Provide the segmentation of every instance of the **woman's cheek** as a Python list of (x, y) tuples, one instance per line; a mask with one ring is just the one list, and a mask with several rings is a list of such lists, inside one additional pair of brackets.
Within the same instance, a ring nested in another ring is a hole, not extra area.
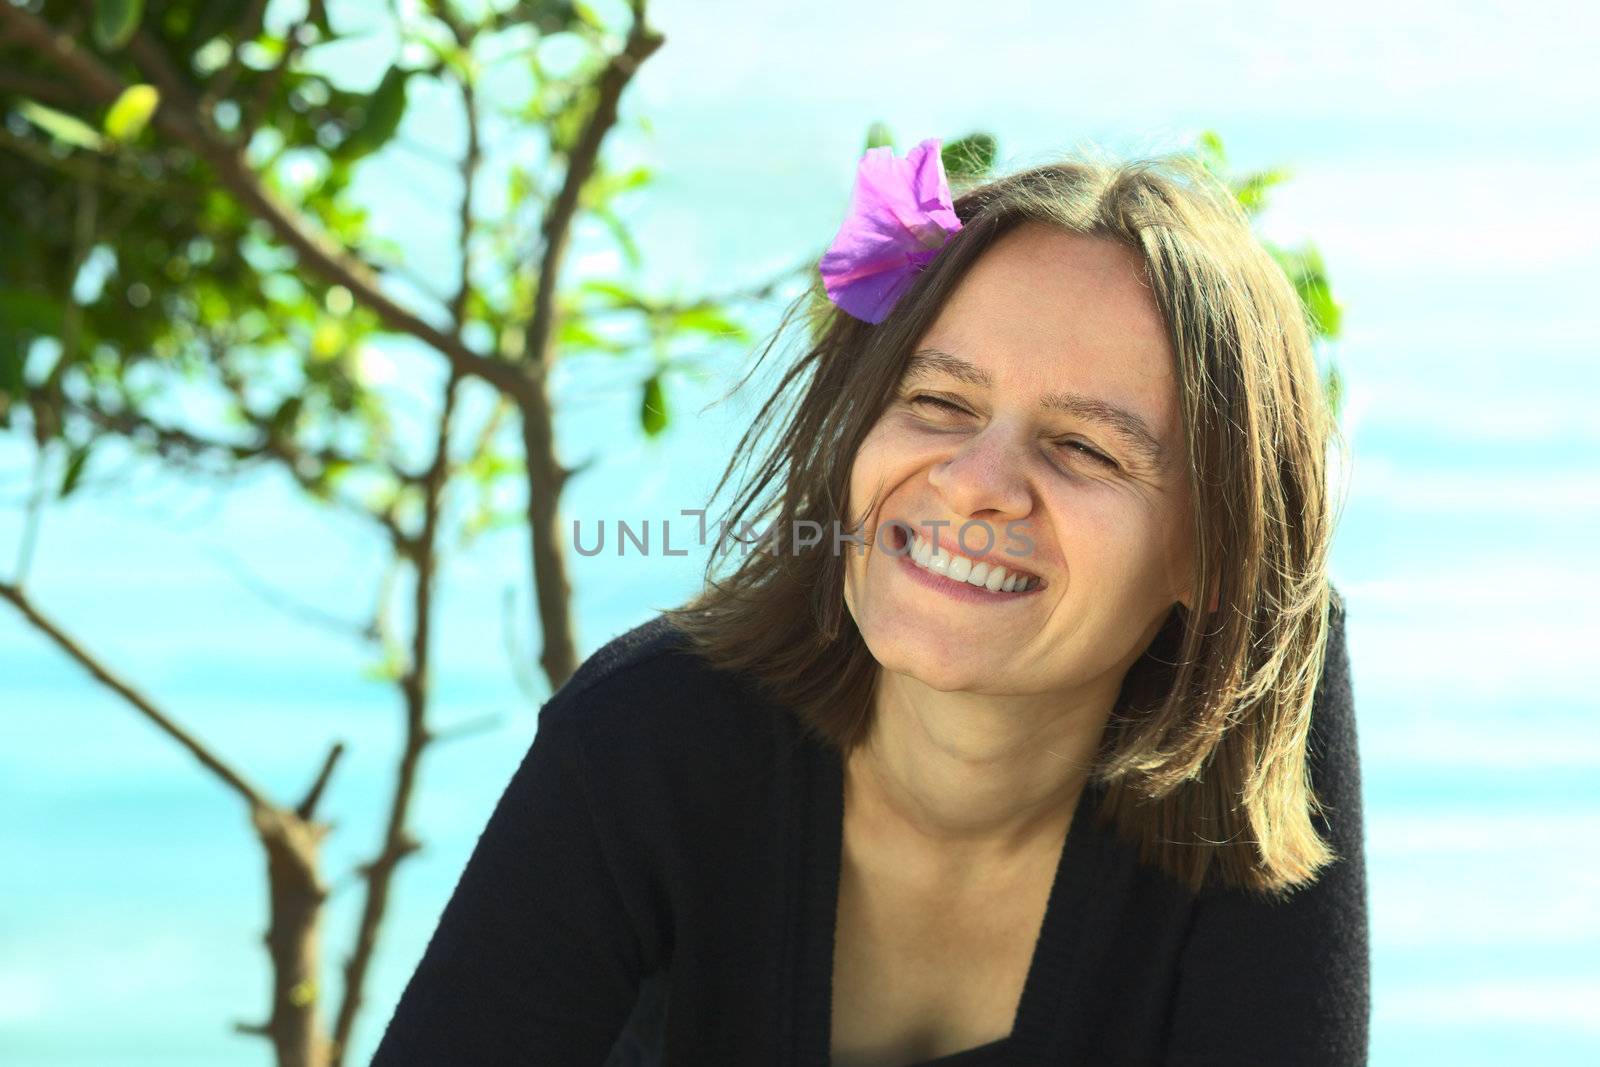
[(900, 426), (891, 420), (885, 420), (871, 431), (861, 445), (852, 468), (852, 509), (858, 514), (871, 500), (871, 494), (876, 491), (886, 496), (921, 468), (937, 460), (942, 443)]

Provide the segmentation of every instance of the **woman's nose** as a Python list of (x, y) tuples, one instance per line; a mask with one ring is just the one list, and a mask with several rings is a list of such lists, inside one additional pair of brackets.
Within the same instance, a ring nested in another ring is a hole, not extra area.
[(1029, 511), (1031, 495), (1026, 477), (1026, 446), (1020, 433), (998, 424), (992, 424), (962, 443), (955, 452), (935, 465), (929, 473), (929, 481), (955, 514), (972, 517), (991, 511), (1008, 518), (1025, 516)]

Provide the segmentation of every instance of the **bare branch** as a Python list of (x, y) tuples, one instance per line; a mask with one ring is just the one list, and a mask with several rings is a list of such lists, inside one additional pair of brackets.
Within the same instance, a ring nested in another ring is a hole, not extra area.
[(641, 64), (662, 45), (664, 38), (646, 25), (644, 0), (636, 0), (634, 20), (621, 52), (611, 58), (594, 83), (595, 103), (567, 157), (567, 166), (559, 191), (546, 208), (541, 229), (543, 245), (535, 286), (533, 307), (522, 338), (521, 367), (531, 387), (518, 395), (528, 486), (527, 509), (536, 603), (543, 644), (539, 662), (552, 687), (559, 687), (577, 668), (577, 651), (570, 624), (571, 597), (558, 514), (558, 494), (567, 474), (556, 456), (553, 411), (545, 387), (556, 314), (555, 296), (563, 254), (582, 189), (596, 169), (602, 142), (617, 120), (620, 97)]
[(130, 685), (117, 677), (92, 654), (41, 613), (19, 585), (0, 581), (0, 597), (11, 602), (37, 630), (46, 636), (104, 686), (122, 698), (191, 753), (199, 762), (239, 795), (255, 810), (271, 809), (272, 805), (263, 793), (207, 746)]
[[(303, 489), (318, 495), (323, 490), (314, 471), (336, 465), (376, 467), (403, 486), (420, 485), (421, 479), (388, 463), (349, 455), (330, 448), (305, 448), (280, 434), (272, 434), (256, 420), (254, 428), (263, 440), (250, 444), (213, 440), (188, 430), (165, 426), (133, 410), (108, 411), (95, 402), (69, 402), (65, 410), (86, 418), (102, 430), (112, 432), (150, 448), (167, 461), (194, 468), (189, 459), (215, 453), (240, 464), (276, 461)], [(392, 513), (378, 513), (333, 494), (333, 499), (347, 511), (379, 526), (388, 539), (405, 539)]]
[(467, 132), (467, 146), (461, 165), (463, 188), (459, 214), (459, 239), (460, 271), (458, 289), (450, 304), (452, 320), (458, 333), (462, 330), (465, 324), (465, 308), (471, 289), (471, 275), (472, 263), (471, 244), (474, 210), (473, 189), (481, 158), (480, 131), (475, 89), (470, 80), (462, 79), (460, 85)]
[(48, 456), (47, 450), (41, 445), (36, 445), (33, 484), (27, 504), (14, 574), (16, 584), (24, 583), (31, 565), (46, 496), (45, 479)]
[(353, 638), (369, 645), (379, 638), (372, 622), (357, 623), (333, 614), (313, 605), (305, 603), (273, 589), (250, 572), (242, 560), (221, 548), (213, 548), (216, 554), (236, 580), (247, 589), (274, 608), (308, 624), (345, 638)]
[(353, 950), (345, 966), (345, 986), (333, 1029), (331, 1067), (341, 1067), (348, 1053), (350, 1035), (363, 1001), (365, 983), (393, 885), (393, 874), (401, 861), (420, 847), (406, 828), (423, 751), (435, 739), (426, 722), (429, 688), (433, 597), (443, 493), (449, 469), (448, 444), (462, 377), (454, 367), (445, 388), (435, 439), (434, 457), (424, 479), (423, 526), (414, 539), (413, 631), (410, 664), (400, 682), (405, 702), (405, 735), (380, 853), (366, 867), (367, 890)]
[(603, 141), (617, 120), (620, 97), (641, 65), (664, 43), (664, 37), (646, 25), (644, 0), (634, 0), (634, 20), (622, 51), (613, 57), (595, 81), (596, 102), (568, 157), (567, 168), (559, 191), (546, 210), (541, 228), (542, 250), (536, 284), (533, 309), (525, 333), (522, 355), (524, 361), (541, 370), (548, 361), (548, 350), (555, 320), (555, 294), (561, 262), (582, 189), (595, 170)]
[(306, 794), (295, 810), (299, 818), (308, 822), (313, 819), (315, 811), (336, 766), (345, 751), (344, 742), (335, 742), (326, 755), (320, 770)]
[(72, 252), (62, 279), (67, 295), (60, 331), (61, 352), (48, 376), (37, 388), (30, 390), (27, 399), (33, 422), (33, 436), (38, 451), (33, 498), (30, 503), (17, 565), (16, 582), (25, 581), (46, 496), (44, 477), (47, 445), (62, 431), (60, 412), (55, 405), (59, 400), (61, 377), (65, 368), (77, 362), (82, 332), (83, 308), (72, 296), (72, 285), (94, 242), (99, 222), (99, 189), (92, 176), (96, 166), (91, 164), (89, 174), (79, 178), (76, 189)]

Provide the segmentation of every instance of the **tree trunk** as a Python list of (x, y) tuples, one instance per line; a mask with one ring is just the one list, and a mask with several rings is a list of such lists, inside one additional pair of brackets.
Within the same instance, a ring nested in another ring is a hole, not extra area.
[(266, 1025), (255, 1029), (273, 1043), (277, 1067), (327, 1067), (329, 1046), (318, 1019), (321, 991), (318, 981), (321, 912), (328, 893), (318, 873), (318, 849), (327, 827), (302, 819), (293, 812), (275, 808), (255, 809), (253, 821), (267, 854), (270, 895), (270, 925), (265, 938), (273, 969), (272, 1013)]
[(527, 503), (533, 580), (542, 639), (541, 666), (554, 692), (577, 668), (576, 651), (571, 622), (571, 590), (567, 572), (565, 541), (560, 524), (559, 501), (568, 473), (556, 458), (551, 406), (544, 373), (535, 373), (520, 404), (527, 469), (528, 499)]

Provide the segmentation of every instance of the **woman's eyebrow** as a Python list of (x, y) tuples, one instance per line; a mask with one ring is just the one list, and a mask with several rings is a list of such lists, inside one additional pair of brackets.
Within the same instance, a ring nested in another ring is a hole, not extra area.
[[(1166, 450), (1147, 422), (1136, 413), (1096, 397), (1070, 390), (1046, 393), (1040, 400), (1040, 408), (1056, 411), (1105, 426), (1154, 466), (1165, 467)], [(923, 348), (913, 353), (907, 361), (905, 379), (921, 378), (942, 374), (974, 387), (987, 389), (993, 387), (993, 378), (987, 371), (958, 356), (937, 349)]]

